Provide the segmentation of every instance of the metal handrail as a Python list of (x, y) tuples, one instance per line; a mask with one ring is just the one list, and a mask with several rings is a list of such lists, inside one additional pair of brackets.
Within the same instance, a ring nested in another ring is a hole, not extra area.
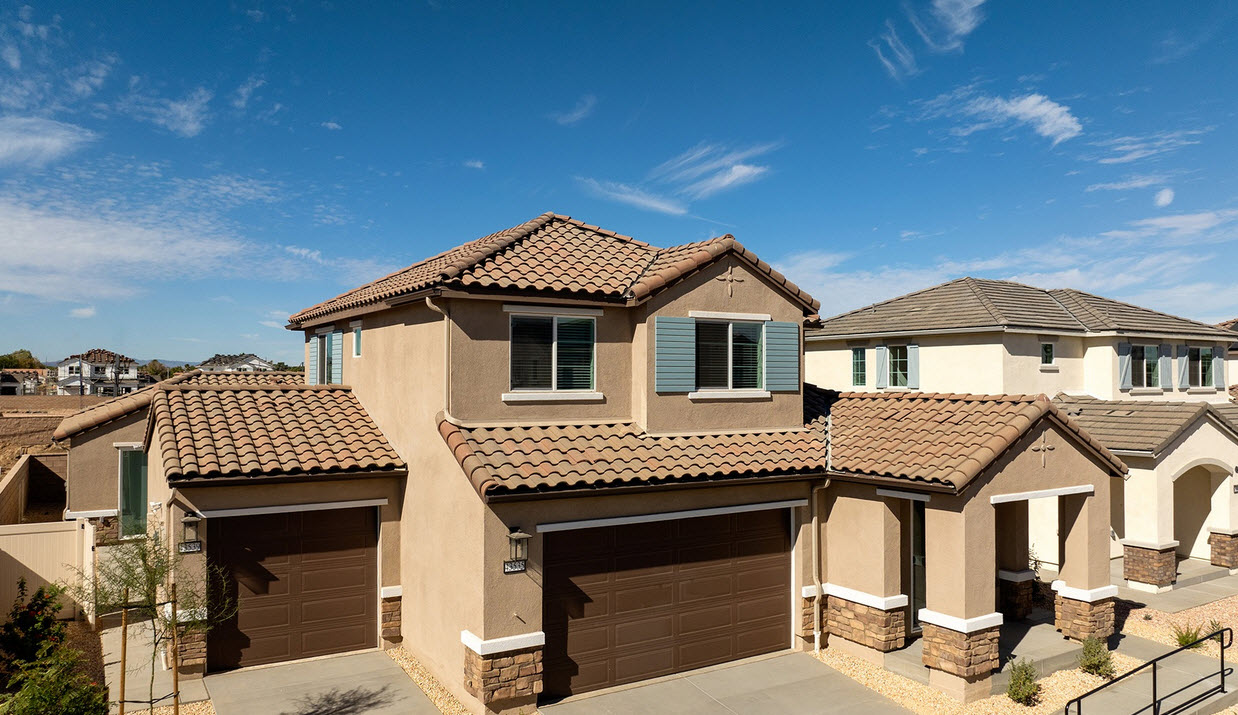
[(1065, 715), (1072, 715), (1071, 705), (1075, 706), (1074, 715), (1083, 715), (1082, 700), (1127, 678), (1151, 666), (1152, 672), (1152, 715), (1160, 715), (1161, 705), (1158, 693), (1157, 672), (1156, 666), (1158, 662), (1211, 640), (1215, 640), (1220, 643), (1220, 681), (1218, 685), (1192, 698), (1193, 703), (1218, 692), (1225, 693), (1225, 650), (1233, 644), (1233, 633), (1232, 628), (1226, 627), (1146, 662), (1139, 666), (1069, 701), (1064, 710)]

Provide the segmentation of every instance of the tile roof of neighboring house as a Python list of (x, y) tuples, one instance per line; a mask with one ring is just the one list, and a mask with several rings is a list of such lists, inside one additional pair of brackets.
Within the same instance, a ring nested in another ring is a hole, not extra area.
[(1047, 290), (1012, 282), (965, 277), (858, 309), (821, 321), (820, 326), (807, 332), (809, 337), (987, 328), (1022, 328), (1081, 333), (1107, 331), (1126, 333), (1158, 333), (1235, 339), (1238, 335), (1214, 326), (1071, 289)]
[(509, 426), (460, 426), (439, 415), (438, 431), (476, 490), (484, 497), (502, 494), (650, 484), (688, 480), (815, 475), (829, 473), (884, 480), (903, 480), (961, 490), (1044, 417), (1056, 420), (1120, 475), (1126, 466), (1063, 414), (1045, 396), (986, 396), (970, 395), (839, 393), (805, 385), (804, 428), (765, 432), (740, 432), (700, 435), (650, 435), (631, 423), (537, 427)]
[(1238, 331), (1238, 318), (1227, 320), (1216, 324), (1216, 326), (1223, 329), (1234, 331)]
[(262, 360), (253, 353), (246, 353), (244, 354), (216, 354), (199, 364), (199, 367), (224, 366), (232, 365), (254, 359)]
[(137, 362), (133, 359), (109, 350), (98, 348), (94, 348), (80, 354), (76, 354), (69, 356), (66, 360), (80, 360), (87, 363), (96, 364), (115, 364), (118, 358), (121, 364), (127, 364)]
[(149, 406), (155, 389), (163, 385), (189, 384), (194, 385), (250, 385), (273, 384), (293, 385), (304, 383), (303, 372), (205, 372), (198, 369), (177, 374), (164, 381), (118, 397), (82, 410), (64, 419), (53, 434), (53, 439), (61, 440), (134, 413)]
[(807, 386), (815, 402), (828, 404), (830, 419), (831, 469), (838, 472), (865, 474), (945, 485), (961, 491), (1043, 418), (1056, 421), (1118, 474), (1124, 473), (1127, 467), (1074, 421), (1060, 412), (1045, 395), (984, 395), (916, 393), (831, 393)]
[(263, 477), (343, 476), (379, 472), (403, 472), (405, 464), (346, 385), (162, 385), (154, 387), (147, 433), (147, 451), (162, 461), (164, 474), (170, 485)]
[(1112, 450), (1129, 450), (1158, 454), (1189, 427), (1201, 419), (1211, 416), (1238, 438), (1237, 406), (1218, 405), (1202, 402), (1116, 400), (1101, 400), (1088, 396), (1069, 395), (1061, 393), (1053, 401), (1092, 435)]
[(453, 287), (459, 289), (540, 292), (593, 300), (642, 301), (663, 287), (699, 269), (727, 253), (734, 254), (780, 286), (814, 312), (820, 304), (729, 236), (663, 250), (625, 236), (560, 215), (547, 213), (523, 224), (464, 244), (292, 315), (288, 321), (296, 328), (337, 313), (360, 310), (429, 288)]

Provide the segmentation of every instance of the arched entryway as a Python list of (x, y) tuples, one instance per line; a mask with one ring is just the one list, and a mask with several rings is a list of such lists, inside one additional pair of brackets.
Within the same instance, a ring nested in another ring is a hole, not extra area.
[(1214, 508), (1227, 474), (1219, 465), (1198, 464), (1183, 471), (1173, 481), (1173, 539), (1178, 542), (1177, 553), (1180, 558), (1210, 560), (1209, 527)]

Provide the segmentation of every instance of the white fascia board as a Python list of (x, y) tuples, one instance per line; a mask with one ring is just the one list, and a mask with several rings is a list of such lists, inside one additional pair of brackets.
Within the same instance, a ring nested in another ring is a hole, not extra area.
[(657, 522), (688, 518), (808, 506), (808, 499), (789, 500), (680, 511), (655, 513), (622, 517), (603, 518), (538, 524), (536, 528), (537, 532), (543, 533), (600, 527)]
[(487, 640), (482, 639), (466, 629), (461, 632), (461, 642), (467, 647), (479, 655), (484, 656), (542, 646), (545, 644), (545, 634), (541, 631)]
[(502, 308), (504, 312), (520, 314), (552, 316), (603, 316), (603, 309), (566, 307), (543, 305), (503, 304)]
[(929, 502), (932, 496), (924, 493), (882, 488), (877, 488), (875, 493), (879, 496), (888, 497), (912, 501)]
[(857, 333), (844, 333), (824, 335), (806, 335), (804, 340), (813, 342), (896, 337), (934, 335), (943, 335), (1004, 332), (1008, 330), (1001, 326), (984, 326), (986, 327), (952, 329), (948, 330), (910, 330)]
[(689, 318), (708, 320), (758, 321), (765, 322), (772, 321), (771, 314), (742, 313), (689, 310)]
[(201, 510), (202, 518), (260, 515), (280, 513), (321, 511), (328, 510), (375, 506), (384, 506), (388, 504), (387, 498), (332, 502), (325, 502), (271, 506), (261, 507)]
[(1051, 585), (1052, 590), (1056, 592), (1064, 598), (1091, 603), (1108, 598), (1112, 598), (1118, 595), (1117, 586), (1112, 585), (1091, 589), (1081, 589), (1068, 586), (1061, 580), (1054, 580)]
[(1003, 614), (995, 612), (972, 618), (965, 619), (940, 613), (923, 607), (918, 613), (920, 621), (958, 632), (967, 634), (977, 631), (999, 626), (1003, 623)]
[(1094, 493), (1094, 486), (1089, 484), (1076, 486), (997, 495), (990, 497), (990, 503), (994, 505), (1004, 503), (1028, 500), (1032, 499)]

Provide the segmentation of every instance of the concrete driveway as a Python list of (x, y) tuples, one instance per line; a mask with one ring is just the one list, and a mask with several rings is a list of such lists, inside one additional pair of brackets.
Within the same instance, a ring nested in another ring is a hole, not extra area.
[(254, 668), (207, 676), (205, 682), (217, 715), (276, 715), (379, 714), (438, 715), (439, 711), (401, 668), (384, 653), (375, 650), (359, 653), (288, 664)]
[(576, 697), (554, 705), (545, 705), (540, 708), (545, 715), (625, 715), (633, 712), (685, 715), (728, 713), (751, 715), (811, 715), (853, 713), (876, 715), (904, 714), (909, 711), (821, 663), (810, 655), (796, 652), (687, 674), (629, 688), (621, 688), (597, 695)]

